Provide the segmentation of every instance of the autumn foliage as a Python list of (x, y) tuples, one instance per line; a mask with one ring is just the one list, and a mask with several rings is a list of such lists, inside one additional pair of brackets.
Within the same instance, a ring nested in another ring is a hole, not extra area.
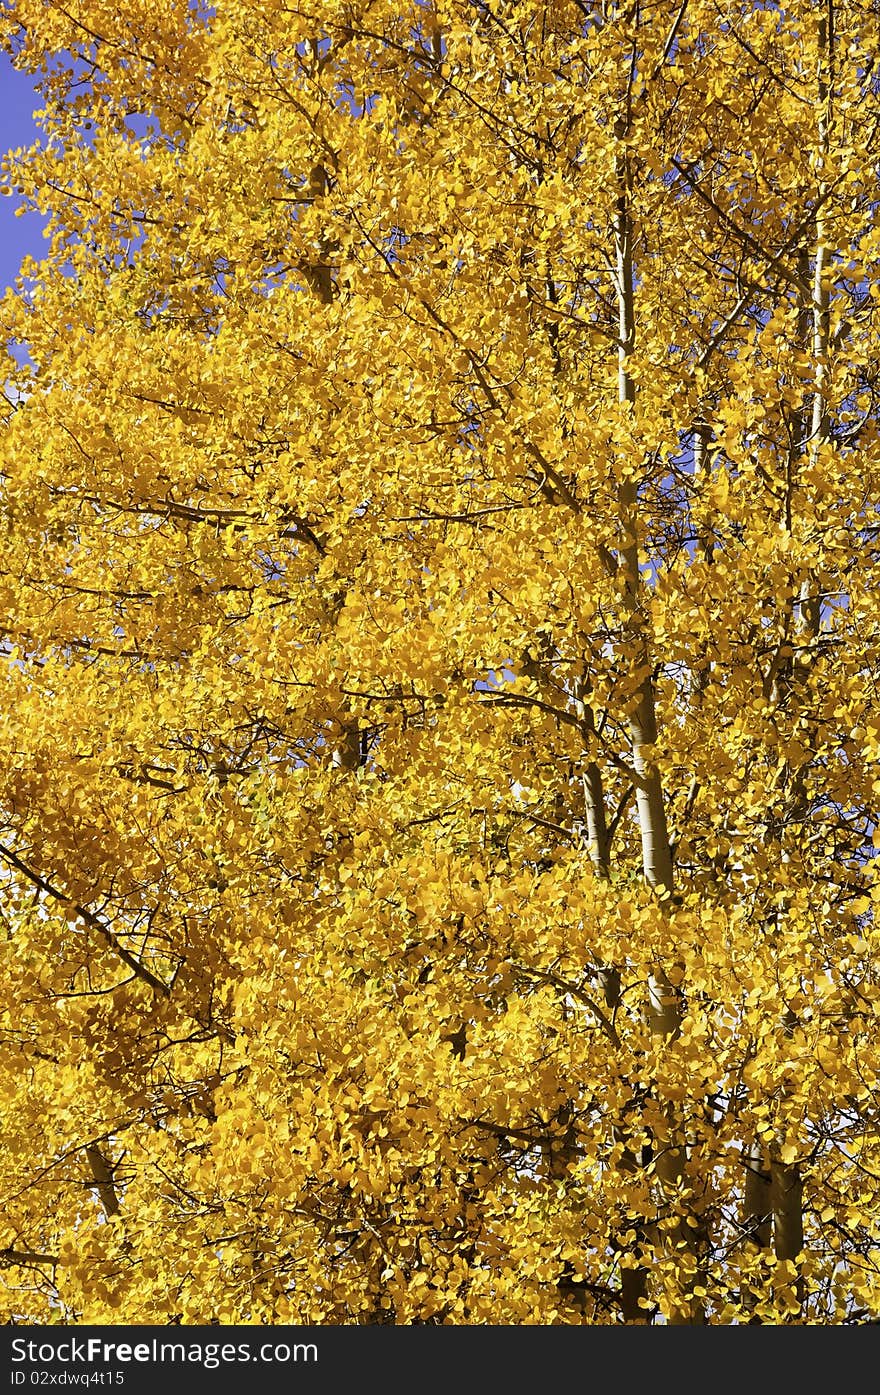
[(261, 0), (204, 7), (181, 0), (7, 0), (0, 25), (18, 65), (42, 78), (43, 140), (5, 160), (6, 186), (48, 217), (46, 251), (0, 302), (7, 388), (2, 420), (0, 802), (2, 885), (0, 1258), (5, 1320), (99, 1323), (861, 1323), (880, 1310), (880, 962), (877, 937), (880, 408), (877, 27), (876, 0), (596, 0), (333, 0), (310, 11)]

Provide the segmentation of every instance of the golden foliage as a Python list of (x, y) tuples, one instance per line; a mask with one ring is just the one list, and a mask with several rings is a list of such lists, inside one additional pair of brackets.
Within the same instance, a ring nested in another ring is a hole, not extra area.
[(49, 217), (47, 250), (0, 303), (7, 358), (2, 467), (4, 694), (0, 724), (0, 848), (5, 896), (0, 1042), (3, 1316), (33, 1322), (402, 1323), (857, 1322), (880, 1307), (876, 878), (880, 556), (876, 24), (870, 2), (586, 4), (586, 0), (347, 0), (307, 13), (267, 0), (238, 4), (10, 0), (0, 19), (8, 50), (44, 84), (44, 140), (6, 160), (4, 177)]

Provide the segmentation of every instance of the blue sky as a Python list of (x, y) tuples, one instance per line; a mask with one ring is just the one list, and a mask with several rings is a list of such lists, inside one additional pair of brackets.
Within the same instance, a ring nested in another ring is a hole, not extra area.
[[(0, 156), (11, 148), (33, 143), (39, 134), (32, 118), (33, 109), (43, 105), (29, 78), (15, 70), (7, 56), (0, 52)], [(0, 291), (13, 281), (25, 254), (40, 257), (46, 245), (42, 237), (42, 221), (35, 213), (16, 218), (13, 213), (18, 202), (14, 194), (0, 199)]]

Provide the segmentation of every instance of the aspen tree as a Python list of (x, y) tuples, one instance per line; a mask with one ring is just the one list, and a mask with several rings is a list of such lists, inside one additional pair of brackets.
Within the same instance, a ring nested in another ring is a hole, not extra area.
[(4, 158), (4, 185), (47, 217), (47, 246), (0, 302), (7, 385), (2, 425), (4, 700), (0, 709), (0, 860), (4, 866), (0, 1269), (9, 1321), (89, 1323), (864, 1323), (880, 1303), (876, 877), (880, 562), (876, 22), (869, 0), (626, 4), (580, 0), (347, 0), (314, 13), (284, 5), (10, 0), (0, 18), (1, 41), (45, 96), (41, 142)]

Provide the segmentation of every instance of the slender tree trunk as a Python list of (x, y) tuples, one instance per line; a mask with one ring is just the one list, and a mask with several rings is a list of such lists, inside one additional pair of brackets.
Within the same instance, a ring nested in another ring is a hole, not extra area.
[(743, 1211), (743, 1225), (751, 1242), (763, 1250), (769, 1248), (772, 1240), (771, 1222), (773, 1209), (772, 1178), (763, 1149), (757, 1141), (753, 1141), (744, 1152), (745, 1177)]
[[(628, 623), (634, 649), (634, 665), (644, 672), (629, 721), (644, 876), (648, 884), (663, 896), (671, 896), (673, 889), (673, 863), (660, 774), (653, 762), (653, 749), (657, 739), (654, 685), (640, 604), (639, 539), (637, 491), (633, 480), (624, 480), (619, 487), (619, 512), (624, 541), (622, 556), (624, 595), (629, 618)], [(635, 344), (635, 329), (632, 234), (626, 186), (625, 160), (621, 158), (619, 173), (621, 184), (615, 226), (618, 314), (618, 399), (621, 405), (635, 404), (636, 388), (628, 366)]]
[(119, 1213), (120, 1206), (115, 1186), (113, 1174), (101, 1149), (96, 1143), (85, 1146), (85, 1156), (92, 1174), (93, 1182), (106, 1216), (111, 1217)]
[(338, 768), (349, 771), (357, 770), (362, 763), (361, 734), (357, 718), (345, 714), (339, 721), (340, 730), (331, 754), (331, 763)]
[[(829, 338), (828, 250), (826, 240), (824, 208), (828, 185), (820, 179), (817, 190), (811, 301), (805, 317), (814, 376), (811, 408), (803, 414), (809, 429), (801, 443), (801, 457), (815, 467), (828, 436), (827, 386)], [(803, 1248), (803, 1179), (797, 1163), (785, 1163), (775, 1156), (771, 1163), (772, 1188), (773, 1244), (776, 1260), (795, 1264)], [(832, 115), (834, 43), (833, 24), (833, 0), (828, 0), (826, 12), (818, 21), (818, 156), (822, 162), (827, 156)], [(815, 639), (821, 628), (821, 578), (814, 573), (801, 584), (796, 628), (802, 643)], [(796, 772), (792, 780), (793, 820), (801, 822), (806, 811), (806, 791), (803, 776)], [(805, 666), (789, 660), (789, 679), (796, 701), (798, 680), (805, 678)], [(796, 1280), (797, 1301), (802, 1306), (806, 1292), (802, 1274)], [(785, 1023), (789, 1034), (796, 1024), (794, 1019)], [(789, 491), (789, 497), (796, 495), (796, 479)]]
[(796, 1165), (787, 1166), (775, 1161), (772, 1166), (772, 1200), (774, 1252), (777, 1260), (794, 1262), (803, 1248), (803, 1188), (800, 1170)]
[[(760, 1143), (755, 1139), (743, 1149), (744, 1175), (742, 1225), (747, 1243), (766, 1253), (772, 1244), (773, 1192), (770, 1167)], [(753, 1292), (742, 1289), (740, 1296), (741, 1307), (747, 1312), (753, 1311), (755, 1306), (755, 1296)], [(751, 1323), (761, 1323), (761, 1318), (751, 1317)]]
[(609, 839), (604, 790), (601, 772), (597, 763), (591, 760), (587, 765), (582, 778), (589, 853), (597, 876), (602, 880), (608, 880), (610, 874)]
[[(629, 727), (644, 878), (669, 911), (673, 901), (674, 871), (662, 780), (653, 758), (657, 732), (655, 690), (640, 595), (638, 502), (636, 484), (628, 478), (619, 485), (619, 513), (624, 542), (621, 548), (624, 596), (634, 666), (642, 675), (629, 718)], [(622, 407), (635, 405), (636, 389), (629, 362), (635, 347), (635, 321), (632, 226), (629, 202), (629, 175), (625, 153), (618, 158), (618, 200), (614, 227), (618, 318), (618, 401)], [(649, 980), (648, 1018), (654, 1035), (671, 1042), (681, 1030), (681, 998), (662, 965), (655, 965)], [(665, 1138), (656, 1138), (655, 1170), (665, 1195), (670, 1196), (679, 1191), (686, 1154), (672, 1103), (666, 1110), (668, 1125)], [(702, 1306), (684, 1294), (669, 1315), (671, 1325), (703, 1321)], [(672, 1244), (695, 1263), (696, 1232), (683, 1221), (668, 1235)], [(629, 121), (620, 121), (617, 134), (625, 137)]]

